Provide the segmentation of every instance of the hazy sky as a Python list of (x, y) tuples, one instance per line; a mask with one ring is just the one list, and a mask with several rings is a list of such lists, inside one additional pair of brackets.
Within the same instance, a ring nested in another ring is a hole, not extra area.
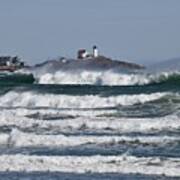
[(46, 60), (48, 58), (60, 56), (75, 57), (77, 49), (82, 48), (86, 48), (91, 52), (92, 45), (96, 44), (99, 47), (100, 53), (113, 58), (126, 59), (133, 62), (143, 62), (148, 63), (151, 61), (157, 61), (174, 57), (180, 57), (180, 0), (0, 0), (0, 51), (1, 55), (19, 55), (30, 63), (34, 63)]

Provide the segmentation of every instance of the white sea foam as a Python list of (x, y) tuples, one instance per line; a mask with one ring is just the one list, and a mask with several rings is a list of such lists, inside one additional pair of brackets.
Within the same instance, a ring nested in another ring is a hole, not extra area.
[(7, 145), (9, 140), (10, 135), (9, 134), (5, 134), (1, 133), (0, 136), (0, 145)]
[(180, 166), (180, 158), (164, 158), (162, 159), (158, 157), (140, 157), (121, 155), (123, 156), (44, 156), (12, 155), (0, 155), (0, 171), (2, 172), (6, 171), (27, 172), (31, 172), (35, 171), (42, 172), (54, 172), (85, 173), (89, 172), (94, 173), (137, 173), (151, 175), (180, 176), (179, 166)]
[[(163, 131), (175, 131), (179, 129), (180, 129), (180, 118), (176, 115), (171, 115), (159, 118), (129, 118), (97, 117), (79, 117), (74, 119), (58, 120), (55, 121), (47, 120), (36, 119), (24, 117), (21, 114), (20, 116), (21, 112), (19, 109), (18, 111), (14, 110), (14, 112), (6, 110), (7, 111), (4, 111), (0, 112), (0, 126), (15, 126), (19, 128), (26, 128), (33, 129), (33, 127), (45, 129), (48, 129), (49, 134), (50, 133), (57, 130), (61, 132), (71, 132), (80, 130), (85, 129), (93, 132), (94, 131), (102, 132), (107, 130), (112, 133), (127, 133), (136, 132), (149, 133)], [(22, 112), (24, 116), (24, 112), (22, 111)]]
[(62, 108), (100, 108), (111, 107), (115, 107), (119, 105), (131, 105), (139, 103), (144, 103), (149, 101), (153, 101), (161, 98), (167, 95), (169, 93), (154, 93), (150, 94), (130, 95), (124, 95), (114, 96), (104, 97), (97, 95), (89, 95), (79, 96), (65, 95), (43, 94), (39, 94), (34, 92), (28, 91), (30, 92), (21, 92), (11, 91), (6, 94), (1, 96), (0, 99), (0, 106), (3, 107), (41, 107)]
[(1, 109), (0, 115), (1, 117), (7, 114), (12, 114), (7, 116), (11, 116), (13, 114), (14, 118), (16, 116), (21, 117), (25, 116), (35, 118), (39, 120), (47, 119), (51, 120), (51, 118), (56, 117), (57, 121), (59, 116), (59, 120), (66, 119), (75, 118), (80, 116), (85, 118), (92, 117), (103, 116), (107, 115), (112, 115), (113, 113), (117, 113), (117, 110), (115, 109), (108, 109), (108, 112), (107, 109), (78, 109), (80, 108), (75, 109), (71, 108), (73, 109), (65, 108), (66, 109), (53, 108), (49, 107), (48, 109), (46, 108), (35, 108), (27, 107), (29, 108), (23, 107), (10, 107), (12, 108), (7, 108)]
[(6, 134), (0, 134), (0, 142), (1, 144), (5, 144), (5, 140), (7, 140), (6, 144), (11, 145), (15, 147), (31, 147), (29, 146), (36, 147), (42, 147), (46, 146), (53, 147), (67, 147), (80, 146), (88, 144), (93, 144), (97, 145), (104, 144), (119, 144), (127, 142), (127, 143), (144, 144), (153, 144), (160, 145), (158, 144), (164, 145), (168, 143), (180, 142), (180, 138), (178, 137), (164, 136), (153, 136), (155, 137), (142, 136), (138, 137), (138, 136), (134, 137), (126, 136), (100, 136), (92, 135), (84, 136), (86, 135), (80, 136), (68, 136), (60, 134), (61, 135), (38, 135), (31, 133), (24, 133), (16, 129), (13, 129), (8, 138)]

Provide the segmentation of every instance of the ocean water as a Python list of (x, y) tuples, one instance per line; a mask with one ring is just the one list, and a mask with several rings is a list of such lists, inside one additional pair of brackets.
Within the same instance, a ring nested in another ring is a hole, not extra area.
[(180, 179), (180, 74), (178, 71), (151, 73), (139, 72), (125, 73), (109, 71), (89, 71), (83, 70), (76, 72), (59, 71), (49, 72), (46, 69), (27, 72), (23, 71), (16, 73), (4, 73), (0, 74), (0, 178), (5, 179), (112, 179)]

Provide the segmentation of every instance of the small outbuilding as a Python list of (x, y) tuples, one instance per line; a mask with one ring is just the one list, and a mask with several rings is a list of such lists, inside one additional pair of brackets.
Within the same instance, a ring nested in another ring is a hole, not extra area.
[(77, 58), (80, 59), (84, 59), (90, 57), (91, 58), (95, 58), (99, 56), (98, 50), (97, 46), (93, 46), (93, 54), (89, 54), (86, 50), (87, 49), (82, 49), (78, 50), (77, 54)]

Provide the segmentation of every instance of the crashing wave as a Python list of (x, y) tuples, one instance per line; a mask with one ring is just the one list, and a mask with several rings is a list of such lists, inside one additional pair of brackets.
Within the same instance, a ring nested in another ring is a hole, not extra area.
[(127, 85), (142, 84), (146, 84), (150, 81), (143, 76), (145, 75), (131, 74), (126, 74), (118, 73), (111, 71), (104, 71), (98, 72), (94, 71), (90, 71), (72, 72), (65, 72), (59, 71), (52, 74), (53, 73), (47, 73), (37, 78), (37, 82), (40, 84), (82, 84), (101, 85)]
[(180, 137), (162, 136), (149, 137), (147, 136), (138, 136), (134, 137), (128, 136), (121, 136), (113, 135), (109, 136), (105, 135), (101, 136), (95, 135), (75, 135), (67, 136), (62, 134), (56, 135), (37, 135), (33, 133), (25, 133), (20, 131), (14, 128), (7, 139), (7, 134), (1, 134), (0, 137), (0, 141), (1, 139), (0, 144), (5, 144), (5, 143), (5, 139), (7, 141), (6, 143), (12, 144), (13, 146), (20, 147), (26, 147), (30, 146), (35, 147), (43, 147), (47, 146), (54, 147), (54, 146), (59, 147), (70, 147), (83, 145), (90, 144), (97, 144), (95, 145), (102, 144), (113, 144), (111, 143), (118, 144), (122, 143), (143, 144), (150, 144), (148, 145), (156, 144), (156, 145), (160, 144), (160, 143), (165, 145), (166, 144), (180, 142)]
[(1, 171), (6, 172), (4, 171), (13, 172), (52, 172), (85, 173), (129, 173), (155, 175), (159, 175), (175, 177), (180, 176), (179, 166), (180, 162), (180, 158), (167, 158), (163, 159), (159, 157), (140, 157), (124, 155), (112, 156), (102, 156), (98, 155), (94, 156), (46, 156), (26, 155), (17, 155), (0, 155), (0, 167)]
[[(153, 154), (160, 156), (164, 154), (168, 154), (175, 150), (167, 150), (171, 147), (174, 147), (174, 149), (178, 148), (178, 144), (180, 141), (180, 137), (164, 135), (151, 136), (137, 135), (136, 136), (132, 135), (117, 135), (113, 134), (109, 135), (103, 135), (99, 136), (98, 134), (88, 135), (82, 134), (71, 135), (57, 134), (51, 135), (53, 134), (44, 134), (40, 133), (40, 134), (25, 132), (20, 131), (15, 128), (13, 128), (7, 140), (6, 144), (10, 146), (12, 150), (22, 149), (26, 149), (29, 155), (35, 154), (38, 149), (41, 151), (41, 155), (46, 155), (49, 151), (53, 157), (56, 153), (51, 150), (53, 149), (59, 150), (58, 155), (92, 155), (96, 154), (103, 155), (119, 155), (124, 153), (141, 156), (147, 156), (152, 154), (147, 152), (146, 154), (142, 153), (144, 148), (145, 151), (147, 148), (152, 148)], [(157, 148), (163, 148), (162, 153), (156, 151)], [(4, 133), (0, 133), (0, 139), (2, 135), (5, 139)], [(3, 139), (2, 145), (4, 145), (4, 141)], [(69, 154), (68, 149), (71, 149), (70, 152)], [(175, 152), (176, 156), (179, 154)], [(91, 148), (92, 152), (89, 152)]]
[(39, 112), (43, 114), (48, 113), (59, 114), (59, 112), (53, 112), (50, 110), (37, 110), (30, 110), (21, 108), (19, 109), (15, 109), (10, 111), (8, 110), (4, 110), (0, 112), (1, 119), (0, 124), (1, 127), (6, 126), (12, 127), (16, 127), (19, 129), (26, 129), (25, 131), (26, 133), (28, 128), (32, 133), (33, 127), (37, 132), (37, 128), (41, 129), (40, 133), (44, 132), (41, 130), (48, 130), (48, 134), (53, 134), (58, 131), (60, 133), (64, 132), (69, 133), (86, 130), (90, 132), (100, 132), (105, 133), (103, 132), (116, 133), (127, 133), (140, 132), (145, 134), (165, 131), (168, 132), (176, 132), (180, 129), (180, 125), (179, 116), (175, 114), (169, 115), (164, 117), (152, 118), (132, 118), (100, 117), (87, 117), (81, 116), (74, 119), (67, 119), (65, 120), (59, 119), (55, 121), (49, 120), (42, 120), (41, 118), (37, 119), (25, 117), (28, 113)]
[(41, 107), (62, 108), (99, 108), (116, 107), (120, 105), (130, 105), (139, 104), (151, 101), (157, 100), (164, 97), (170, 93), (157, 93), (147, 94), (131, 95), (127, 95), (111, 96), (105, 97), (97, 95), (88, 95), (80, 96), (66, 95), (44, 94), (40, 94), (32, 91), (22, 92), (20, 93), (15, 91), (11, 91), (0, 97), (0, 106), (3, 107)]
[(147, 71), (141, 72), (143, 71), (135, 72), (129, 72), (122, 70), (118, 70), (118, 72), (115, 68), (103, 69), (105, 70), (99, 69), (94, 69), (94, 70), (86, 68), (82, 68), (78, 69), (77, 67), (67, 69), (63, 68), (59, 68), (55, 66), (54, 62), (50, 62), (40, 67), (36, 67), (36, 68), (20, 70), (19, 73), (28, 74), (33, 74), (34, 77), (36, 81), (36, 83), (41, 84), (78, 84), (101, 85), (116, 85), (120, 86), (135, 85), (146, 85), (151, 84), (180, 82), (180, 72), (178, 71), (170, 71), (151, 73)]
[(173, 84), (174, 83), (180, 83), (180, 73), (178, 72), (165, 72), (157, 74), (126, 74), (118, 73), (111, 71), (93, 72), (87, 71), (83, 71), (78, 73), (70, 72), (65, 72), (57, 71), (59, 72), (51, 73), (47, 73), (42, 75), (37, 78), (37, 83), (42, 84), (82, 84), (103, 85), (119, 85), (123, 86), (132, 85), (146, 85), (150, 84), (169, 83)]

